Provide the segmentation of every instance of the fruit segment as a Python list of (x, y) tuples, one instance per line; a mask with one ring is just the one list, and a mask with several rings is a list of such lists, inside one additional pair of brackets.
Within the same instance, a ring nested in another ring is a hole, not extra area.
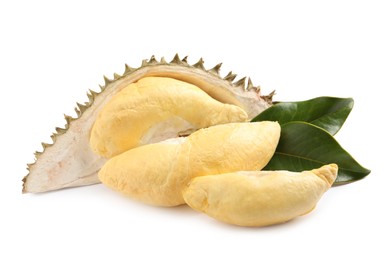
[(199, 176), (219, 174), (242, 170), (246, 171), (262, 169), (268, 162), (274, 153), (280, 137), (280, 125), (276, 122), (265, 121), (256, 123), (233, 123), (214, 126), (194, 132), (189, 137), (176, 139), (159, 143), (147, 145), (132, 149), (112, 158), (103, 166), (98, 175), (102, 183), (123, 194), (143, 202), (160, 206), (173, 206), (184, 204), (182, 192), (188, 182), (193, 178)]
[(212, 98), (202, 90), (194, 85), (171, 78), (157, 77), (146, 77), (128, 86), (115, 95), (102, 110), (96, 120), (91, 132), (90, 144), (94, 152), (104, 157), (109, 158), (128, 150), (145, 144), (154, 143), (179, 136), (183, 132), (188, 132), (214, 125), (235, 122), (244, 122), (248, 120), (247, 113), (238, 106), (222, 103)]
[(298, 172), (280, 171), (241, 171), (212, 176), (205, 176), (194, 178), (185, 190), (183, 194), (185, 202), (194, 209), (203, 212), (211, 217), (226, 223), (242, 226), (266, 226), (285, 222), (301, 215), (303, 215), (313, 210), (317, 203), (325, 192), (331, 187), (337, 176), (338, 168), (336, 164), (331, 164), (309, 171)]

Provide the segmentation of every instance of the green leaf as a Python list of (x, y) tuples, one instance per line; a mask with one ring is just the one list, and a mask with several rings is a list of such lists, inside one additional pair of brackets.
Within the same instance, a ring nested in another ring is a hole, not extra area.
[(324, 129), (334, 136), (342, 126), (352, 109), (354, 102), (352, 98), (321, 97), (310, 99), (310, 100), (298, 102), (279, 102), (264, 111), (252, 120), (252, 122), (261, 121), (277, 121), (282, 125), (294, 121), (301, 121), (310, 123)]
[(332, 163), (336, 163), (339, 168), (338, 176), (334, 185), (344, 184), (360, 180), (369, 174), (371, 171), (363, 167), (337, 143), (333, 136), (321, 128), (305, 122), (292, 122), (282, 125), (281, 136), (277, 149), (273, 157), (263, 170), (286, 170), (299, 172), (305, 170), (309, 170), (320, 167), (326, 164)]

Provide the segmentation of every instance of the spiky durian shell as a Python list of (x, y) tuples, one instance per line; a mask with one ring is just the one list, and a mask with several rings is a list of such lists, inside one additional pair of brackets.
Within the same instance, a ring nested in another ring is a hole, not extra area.
[(91, 90), (87, 92), (88, 101), (83, 104), (77, 103), (75, 109), (77, 117), (65, 116), (66, 125), (62, 128), (56, 126), (55, 131), (51, 136), (52, 143), (42, 143), (43, 150), (35, 152), (35, 162), (26, 165), (29, 172), (23, 179), (23, 192), (42, 192), (69, 187), (80, 186), (98, 183), (97, 172), (107, 160), (91, 152), (89, 145), (89, 132), (99, 111), (112, 96), (129, 84), (147, 76), (164, 76), (179, 79), (196, 85), (205, 84), (202, 89), (212, 97), (225, 103), (230, 103), (242, 107), (248, 114), (251, 119), (272, 104), (273, 92), (266, 96), (260, 96), (260, 87), (255, 87), (250, 79), (242, 78), (235, 82), (236, 74), (229, 72), (224, 78), (219, 74), (222, 62), (210, 69), (206, 69), (202, 58), (193, 65), (188, 64), (187, 57), (182, 59), (176, 54), (170, 63), (163, 58), (159, 61), (153, 56), (148, 60), (143, 60), (140, 67), (135, 68), (125, 65), (124, 75), (114, 74), (113, 80), (104, 76), (104, 85), (100, 86), (101, 92), (96, 92)]

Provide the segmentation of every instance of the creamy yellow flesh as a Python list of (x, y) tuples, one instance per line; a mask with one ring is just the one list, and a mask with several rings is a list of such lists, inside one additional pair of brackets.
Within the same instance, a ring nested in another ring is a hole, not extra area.
[(284, 222), (309, 212), (314, 208), (321, 197), (332, 185), (337, 176), (337, 165), (331, 164), (314, 170), (301, 172), (275, 171), (261, 171), (253, 172), (243, 171), (224, 174), (216, 176), (206, 176), (194, 178), (190, 183), (183, 195), (187, 204), (196, 210), (203, 212), (214, 218), (227, 223), (243, 226), (265, 226)]
[[(247, 113), (237, 106), (219, 102), (194, 85), (176, 79), (161, 77), (146, 77), (126, 87), (115, 95), (100, 112), (91, 130), (90, 145), (94, 152), (109, 159), (99, 172), (98, 177), (102, 183), (125, 195), (150, 204), (162, 206), (174, 206), (186, 203), (193, 208), (223, 222), (244, 226), (264, 226), (284, 222), (311, 211), (324, 193), (331, 187), (337, 175), (337, 166), (333, 164), (315, 170), (298, 173), (283, 171), (260, 171), (273, 156), (280, 137), (280, 125), (275, 122), (245, 123), (248, 119)], [(193, 133), (189, 137), (170, 139), (184, 133)]]
[(202, 90), (194, 85), (171, 78), (159, 77), (146, 77), (126, 87), (114, 96), (101, 111), (91, 130), (90, 145), (94, 152), (104, 157), (109, 158), (138, 146), (159, 141), (178, 136), (180, 132), (194, 130), (214, 125), (235, 122), (244, 122), (248, 120), (248, 114), (238, 106), (222, 103), (212, 98)]
[(182, 138), (177, 141), (169, 141), (137, 147), (112, 158), (105, 164), (98, 174), (99, 178), (104, 184), (125, 195), (150, 204), (162, 206), (172, 206), (179, 205), (184, 203), (182, 192), (190, 180), (197, 176), (210, 175), (242, 170), (258, 170), (264, 167), (274, 154), (280, 135), (280, 125), (276, 122), (260, 122), (258, 123), (233, 123), (214, 126), (199, 130), (186, 138)]

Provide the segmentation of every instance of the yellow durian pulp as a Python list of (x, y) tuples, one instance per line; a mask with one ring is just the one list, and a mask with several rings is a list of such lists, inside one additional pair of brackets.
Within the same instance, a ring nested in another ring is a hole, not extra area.
[(235, 122), (244, 122), (248, 120), (247, 113), (240, 107), (219, 102), (211, 97), (197, 86), (175, 79), (163, 77), (146, 77), (126, 87), (119, 92), (107, 103), (99, 114), (91, 130), (90, 143), (92, 150), (102, 156), (109, 158), (135, 147), (164, 140), (168, 138), (176, 137), (183, 131), (194, 130), (214, 125)]
[(337, 176), (338, 168), (336, 164), (331, 164), (309, 171), (298, 172), (280, 171), (241, 171), (228, 173), (219, 175), (198, 177), (193, 179), (183, 193), (184, 199), (187, 204), (194, 209), (202, 212), (218, 220), (231, 224), (243, 226), (265, 226), (285, 222), (299, 216), (307, 213), (314, 209), (323, 194), (331, 187)]
[(97, 175), (103, 184), (125, 195), (150, 204), (162, 206), (176, 206), (184, 203), (182, 192), (191, 179), (198, 176), (211, 175), (243, 170), (248, 171), (260, 170), (265, 166), (274, 154), (280, 135), (280, 125), (276, 122), (265, 121), (256, 123), (233, 123), (214, 126), (196, 131), (188, 137), (143, 146), (132, 149), (108, 160)]

